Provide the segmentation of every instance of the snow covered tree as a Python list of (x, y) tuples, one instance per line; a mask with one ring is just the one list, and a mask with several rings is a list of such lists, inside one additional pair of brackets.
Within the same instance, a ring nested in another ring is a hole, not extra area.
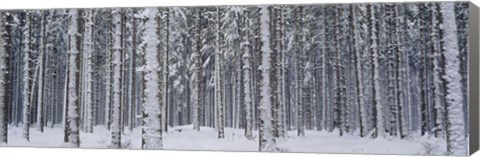
[(356, 91), (358, 95), (356, 99), (359, 110), (359, 115), (360, 137), (364, 137), (368, 129), (366, 108), (364, 90), (364, 84), (363, 68), (364, 60), (366, 52), (366, 49), (368, 53), (367, 37), (362, 34), (368, 31), (366, 26), (367, 22), (366, 15), (366, 5), (362, 4), (357, 5), (351, 5), (350, 8), (351, 15), (350, 16), (352, 24), (351, 26), (353, 32), (352, 37), (353, 49), (355, 68), (355, 72), (356, 78), (355, 76)]
[[(5, 44), (5, 48), (9, 53), (11, 59), (19, 60), (21, 56), (22, 55), (18, 55), (19, 48), (18, 43), (20, 43), (21, 38), (19, 28), (20, 22), (18, 13), (12, 12), (5, 12), (5, 19), (7, 23), (5, 23), (5, 28), (11, 27), (11, 30), (5, 29), (6, 31), (5, 37), (6, 36), (10, 37), (7, 38), (8, 44)], [(9, 116), (13, 125), (18, 127), (19, 120), (18, 116), (19, 104), (20, 103), (18, 99), (19, 87), (18, 83), (21, 79), (19, 78), (20, 64), (18, 60), (14, 62), (9, 62), (12, 63), (8, 66), (12, 67), (10, 71), (11, 75), (10, 74), (12, 80), (11, 83), (11, 104), (10, 108), (12, 111)]]
[(445, 137), (445, 108), (444, 99), (445, 95), (443, 87), (442, 87), (444, 83), (441, 77), (441, 71), (440, 64), (442, 63), (441, 58), (441, 54), (443, 50), (442, 46), (443, 42), (440, 26), (441, 28), (440, 3), (436, 3), (431, 5), (432, 19), (432, 24), (431, 28), (432, 32), (430, 36), (432, 40), (432, 45), (431, 47), (432, 51), (430, 57), (433, 63), (432, 67), (433, 87), (432, 91), (435, 96), (433, 101), (435, 105), (433, 106), (435, 110), (435, 126), (434, 133), (436, 137)]
[(322, 53), (320, 57), (321, 57), (321, 78), (320, 76), (321, 82), (321, 117), (319, 118), (320, 123), (319, 130), (327, 130), (327, 75), (327, 62), (326, 41), (326, 14), (325, 10), (326, 6), (322, 6), (320, 12), (322, 13), (323, 17), (320, 22), (322, 23), (322, 27), (320, 37), (322, 41), (321, 40), (322, 47), (321, 49)]
[(444, 34), (443, 38), (446, 41), (444, 47), (445, 51), (444, 55), (445, 59), (445, 67), (446, 72), (444, 77), (446, 81), (447, 94), (446, 97), (446, 107), (447, 111), (446, 118), (447, 128), (446, 132), (447, 136), (447, 149), (448, 155), (467, 155), (467, 141), (465, 137), (465, 126), (464, 113), (462, 105), (464, 100), (461, 94), (462, 93), (461, 75), (459, 71), (460, 67), (459, 50), (456, 33), (457, 28), (455, 19), (454, 3), (443, 2), (440, 4), (443, 21)]
[(347, 7), (343, 5), (336, 6), (336, 10), (337, 17), (336, 21), (335, 34), (336, 34), (335, 39), (336, 44), (335, 45), (335, 58), (333, 59), (335, 63), (335, 78), (334, 82), (335, 86), (335, 96), (334, 100), (335, 108), (335, 126), (339, 131), (339, 135), (343, 137), (343, 133), (347, 131), (347, 118), (346, 116), (348, 111), (346, 101), (346, 79), (345, 75), (346, 67), (344, 56), (344, 53), (348, 51), (347, 49), (349, 45), (346, 44), (347, 35), (346, 34), (348, 31), (346, 27), (348, 27), (348, 21), (347, 11)]
[(193, 128), (198, 131), (200, 130), (200, 119), (199, 115), (200, 103), (200, 97), (201, 97), (200, 93), (201, 65), (201, 41), (201, 31), (202, 27), (200, 22), (202, 17), (202, 13), (200, 8), (196, 8), (195, 27), (195, 50), (192, 54), (193, 62), (192, 68), (193, 70), (191, 80), (192, 78), (192, 98), (191, 98), (193, 106)]
[(143, 36), (142, 42), (145, 43), (144, 56), (144, 61), (145, 61), (143, 69), (144, 73), (144, 82), (145, 80), (143, 103), (142, 149), (163, 149), (162, 133), (161, 108), (162, 104), (160, 104), (161, 95), (159, 95), (160, 88), (159, 83), (160, 74), (159, 71), (160, 67), (158, 50), (159, 38), (157, 33), (158, 29), (158, 23), (157, 18), (159, 10), (156, 8), (146, 8), (142, 14), (146, 20), (144, 24), (145, 26), (145, 30)]
[(83, 48), (82, 54), (83, 58), (82, 63), (84, 71), (84, 84), (83, 90), (84, 94), (83, 101), (85, 107), (84, 111), (86, 112), (86, 122), (85, 126), (87, 134), (93, 132), (94, 118), (93, 93), (92, 84), (93, 86), (93, 76), (92, 78), (93, 72), (92, 68), (93, 64), (92, 62), (93, 40), (93, 23), (93, 17), (94, 12), (93, 9), (86, 9), (82, 17), (84, 22), (83, 39)]
[(23, 13), (21, 29), (22, 31), (22, 36), (23, 40), (22, 43), (23, 63), (23, 80), (22, 97), (23, 97), (22, 101), (23, 111), (23, 130), (22, 135), (28, 142), (30, 138), (30, 114), (31, 116), (30, 109), (30, 100), (29, 102), (30, 94), (30, 66), (31, 42), (31, 34), (30, 25), (31, 17), (30, 12), (27, 12)]
[(390, 128), (388, 128), (390, 135), (394, 136), (398, 136), (399, 126), (399, 119), (398, 115), (399, 111), (399, 105), (397, 101), (398, 96), (397, 95), (398, 90), (396, 84), (397, 86), (397, 79), (396, 81), (397, 75), (396, 68), (400, 66), (397, 65), (397, 57), (398, 49), (397, 38), (398, 34), (396, 31), (396, 17), (395, 4), (385, 4), (385, 18), (387, 29), (386, 27), (387, 32), (391, 35), (393, 39), (387, 41), (387, 83), (387, 93), (388, 110), (390, 111), (389, 116), (389, 123)]
[[(471, 14), (470, 8), (472, 5), (467, 2), (458, 2), (454, 4), (455, 10), (455, 14), (457, 25), (457, 31), (458, 43), (460, 51), (460, 72), (462, 76), (462, 91), (464, 100), (468, 100), (468, 66), (469, 64), (468, 59), (469, 45), (468, 47), (469, 42), (468, 41), (470, 29), (469, 28), (469, 18)], [(468, 101), (464, 101), (463, 105), (464, 107), (464, 111), (467, 111)], [(467, 123), (465, 126), (466, 135), (468, 132), (469, 124)], [(465, 120), (467, 120), (469, 116), (465, 116)], [(442, 62), (444, 62), (444, 58), (441, 58)], [(441, 73), (445, 73), (444, 69)], [(442, 41), (445, 42), (447, 41)]]
[(408, 73), (407, 92), (408, 97), (407, 99), (408, 109), (407, 114), (409, 126), (409, 132), (405, 134), (412, 136), (416, 133), (420, 133), (421, 123), (418, 121), (421, 116), (418, 103), (420, 103), (415, 100), (420, 100), (419, 87), (419, 77), (414, 77), (419, 74), (419, 57), (418, 53), (420, 36), (419, 35), (419, 21), (418, 14), (419, 12), (417, 4), (405, 4), (405, 27), (404, 36), (406, 41), (409, 41), (405, 45), (405, 50), (408, 56), (408, 60), (407, 73)]
[(324, 99), (325, 97), (324, 106), (324, 129), (328, 131), (328, 132), (332, 132), (334, 128), (334, 118), (335, 114), (334, 109), (335, 105), (334, 105), (335, 85), (334, 81), (336, 76), (334, 72), (334, 62), (333, 57), (335, 54), (336, 48), (335, 44), (336, 42), (335, 38), (337, 35), (335, 31), (336, 27), (327, 27), (330, 26), (336, 26), (337, 9), (335, 5), (324, 6), (324, 13), (325, 17), (323, 22), (326, 27), (324, 27), (325, 36), (324, 48), (325, 46), (323, 58), (325, 58), (323, 62), (325, 62), (324, 65), (325, 75), (323, 79), (325, 87), (324, 88)]
[(379, 67), (379, 57), (377, 39), (378, 41), (377, 32), (378, 34), (376, 18), (377, 19), (375, 12), (375, 5), (370, 4), (367, 8), (367, 11), (369, 15), (369, 36), (372, 67), (372, 79), (373, 86), (372, 84), (373, 98), (373, 124), (374, 132), (373, 137), (375, 138), (379, 136), (385, 137), (385, 130), (383, 121), (384, 117), (383, 112), (383, 106), (379, 92), (380, 92), (380, 82), (379, 71), (381, 67)]
[(105, 122), (106, 125), (108, 130), (111, 130), (112, 116), (112, 85), (112, 56), (113, 48), (112, 43), (113, 37), (113, 33), (112, 24), (113, 26), (111, 11), (107, 9), (108, 14), (106, 20), (106, 49), (105, 54), (106, 52), (105, 59), (106, 64), (105, 67), (105, 97), (104, 101), (105, 107), (105, 112), (104, 116)]
[(122, 31), (124, 32), (124, 47), (125, 51), (124, 56), (124, 61), (126, 62), (124, 66), (124, 83), (125, 81), (124, 96), (124, 125), (131, 133), (137, 125), (137, 117), (136, 119), (138, 109), (137, 100), (138, 100), (137, 93), (138, 86), (137, 82), (138, 78), (138, 75), (136, 75), (136, 60), (138, 59), (136, 46), (138, 45), (137, 32), (138, 32), (137, 28), (138, 24), (137, 20), (135, 16), (137, 10), (129, 8), (124, 10), (123, 19), (124, 26)]
[(217, 28), (216, 36), (217, 48), (215, 54), (215, 87), (215, 96), (216, 120), (216, 128), (218, 132), (218, 138), (223, 138), (225, 137), (224, 133), (225, 117), (225, 113), (223, 100), (222, 89), (222, 83), (221, 66), (223, 62), (223, 58), (224, 54), (222, 38), (220, 31), (221, 27), (221, 10), (218, 6), (216, 9), (217, 23)]
[[(273, 19), (272, 23), (273, 37), (272, 35), (273, 43), (273, 51), (275, 55), (274, 59), (275, 61), (273, 68), (275, 75), (275, 83), (272, 87), (274, 90), (274, 101), (273, 105), (274, 135), (277, 138), (285, 138), (284, 117), (284, 91), (284, 86), (285, 82), (284, 77), (284, 57), (283, 59), (285, 45), (284, 40), (284, 11), (284, 6), (271, 7), (273, 12), (272, 15)], [(309, 70), (306, 71), (310, 72)]]
[(122, 107), (121, 104), (121, 72), (123, 47), (121, 35), (122, 25), (122, 9), (113, 9), (112, 12), (112, 27), (113, 31), (112, 40), (112, 52), (113, 74), (113, 82), (112, 88), (113, 86), (112, 115), (111, 131), (112, 133), (112, 148), (120, 148), (121, 146), (121, 114)]
[[(431, 130), (430, 125), (429, 119), (432, 118), (430, 109), (431, 101), (429, 101), (430, 96), (429, 85), (429, 74), (428, 76), (429, 70), (429, 59), (428, 55), (430, 43), (428, 36), (430, 35), (430, 24), (431, 26), (430, 14), (426, 13), (419, 14), (419, 26), (421, 39), (420, 39), (419, 70), (419, 84), (420, 96), (421, 130), (421, 135), (428, 135)], [(420, 3), (418, 7), (419, 10), (428, 10), (428, 3)]]
[(245, 25), (242, 29), (244, 36), (242, 39), (242, 48), (243, 56), (242, 54), (243, 60), (243, 73), (244, 77), (243, 81), (244, 89), (244, 98), (245, 120), (245, 137), (248, 139), (252, 139), (253, 126), (252, 115), (253, 104), (252, 97), (253, 97), (252, 86), (253, 82), (252, 81), (252, 73), (251, 56), (252, 58), (251, 49), (251, 45), (250, 41), (251, 33), (250, 27), (251, 25), (249, 17), (251, 11), (247, 10), (243, 10), (245, 11), (243, 12), (244, 16), (242, 20)]
[(42, 22), (39, 34), (40, 36), (38, 49), (39, 55), (38, 61), (38, 65), (37, 65), (39, 70), (37, 96), (37, 118), (36, 116), (37, 122), (37, 130), (41, 132), (43, 132), (44, 128), (44, 116), (45, 118), (44, 109), (44, 87), (43, 87), (45, 82), (44, 79), (45, 61), (45, 57), (47, 45), (46, 34), (46, 28), (47, 30), (45, 19), (46, 21), (46, 15), (45, 13), (41, 11), (37, 11), (36, 14), (40, 16), (40, 21)]
[(135, 75), (136, 48), (135, 47), (137, 43), (136, 35), (137, 31), (137, 22), (134, 17), (135, 13), (135, 10), (128, 8), (130, 9), (124, 9), (124, 28), (121, 33), (124, 34), (124, 54), (125, 58), (124, 59), (128, 64), (124, 65), (125, 69), (125, 84), (126, 88), (124, 92), (125, 94), (124, 102), (127, 112), (123, 113), (127, 116), (126, 123), (129, 131), (132, 132), (135, 126), (135, 118), (136, 114), (135, 112), (136, 106), (135, 102), (136, 98), (135, 99), (136, 91), (136, 73)]
[[(397, 40), (396, 38), (397, 44), (397, 61), (396, 59), (397, 65), (397, 79), (396, 77), (397, 85), (397, 102), (399, 110), (399, 113), (397, 113), (399, 121), (398, 123), (399, 129), (399, 137), (402, 139), (408, 135), (408, 127), (407, 116), (409, 103), (408, 94), (408, 85), (409, 79), (408, 75), (409, 63), (408, 53), (406, 50), (406, 41), (404, 36), (405, 32), (405, 24), (404, 26), (405, 21), (404, 18), (396, 18), (396, 26)], [(397, 13), (397, 16), (403, 17), (406, 16), (406, 10), (401, 4), (396, 4), (395, 9)]]
[(295, 63), (297, 70), (295, 74), (295, 78), (297, 83), (296, 91), (297, 89), (297, 113), (298, 117), (297, 126), (297, 136), (305, 136), (305, 116), (304, 112), (305, 106), (308, 102), (304, 103), (303, 97), (308, 101), (308, 80), (302, 80), (302, 74), (304, 73), (303, 66), (303, 62), (304, 58), (306, 58), (305, 54), (306, 48), (305, 46), (306, 40), (305, 32), (304, 31), (303, 6), (298, 6), (295, 10), (295, 20), (296, 24), (295, 28), (296, 38), (297, 43), (296, 44), (296, 56), (295, 54), (296, 63)]
[(6, 32), (5, 31), (5, 23), (6, 21), (4, 13), (0, 13), (0, 145), (2, 145), (7, 144), (8, 140), (7, 138), (8, 132), (8, 108), (9, 104), (7, 96), (7, 92), (8, 82), (7, 78), (8, 74), (7, 73), (8, 69), (7, 65), (8, 57), (7, 51), (5, 48), (6, 43), (5, 36)]
[(67, 93), (66, 116), (66, 120), (65, 133), (67, 137), (67, 141), (71, 147), (80, 147), (80, 136), (79, 134), (80, 130), (79, 125), (80, 121), (79, 116), (79, 94), (79, 73), (80, 57), (79, 52), (81, 51), (79, 42), (81, 38), (79, 34), (81, 29), (81, 24), (82, 24), (80, 16), (82, 12), (81, 10), (73, 9), (69, 9), (68, 12), (69, 19), (68, 32), (68, 40), (69, 44), (68, 51), (68, 67), (67, 74), (68, 72), (67, 83), (68, 89)]
[(241, 39), (243, 36), (241, 29), (243, 24), (242, 20), (243, 14), (243, 7), (236, 6), (228, 7), (227, 14), (230, 15), (224, 18), (232, 20), (227, 22), (231, 23), (227, 27), (229, 31), (225, 32), (226, 38), (230, 40), (231, 46), (227, 46), (233, 50), (228, 51), (233, 51), (233, 55), (231, 62), (233, 63), (232, 68), (232, 76), (233, 74), (232, 83), (232, 103), (231, 110), (230, 127), (236, 128), (240, 128), (241, 118), (241, 109), (243, 102), (242, 96), (243, 90), (241, 85), (242, 77), (242, 65), (243, 59), (241, 49)]
[(274, 77), (271, 71), (272, 65), (271, 66), (272, 51), (270, 47), (270, 17), (269, 6), (264, 5), (259, 7), (261, 8), (260, 15), (260, 25), (262, 46), (261, 51), (261, 55), (262, 59), (260, 68), (262, 73), (261, 80), (261, 97), (259, 111), (260, 116), (259, 127), (259, 151), (272, 151), (276, 149), (276, 147), (273, 134), (272, 133), (273, 126), (272, 121), (272, 94), (271, 81), (270, 77)]
[(169, 71), (168, 67), (169, 63), (170, 45), (169, 47), (170, 37), (170, 9), (166, 8), (165, 8), (162, 13), (162, 38), (163, 40), (162, 45), (163, 43), (162, 50), (163, 50), (161, 56), (163, 57), (162, 64), (163, 75), (162, 84), (162, 99), (161, 114), (162, 130), (166, 132), (167, 126), (167, 116), (168, 94), (168, 86), (169, 80), (168, 82)]

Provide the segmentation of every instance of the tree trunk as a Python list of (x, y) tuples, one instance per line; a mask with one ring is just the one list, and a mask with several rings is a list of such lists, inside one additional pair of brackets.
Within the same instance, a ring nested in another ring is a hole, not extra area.
[(303, 15), (303, 7), (300, 6), (296, 8), (295, 18), (296, 20), (296, 39), (297, 37), (296, 50), (297, 50), (295, 55), (296, 59), (296, 64), (295, 62), (296, 68), (297, 70), (295, 74), (296, 76), (297, 88), (296, 86), (297, 94), (297, 114), (298, 118), (297, 123), (297, 136), (305, 136), (305, 115), (304, 110), (305, 106), (303, 98), (304, 94), (304, 92), (308, 92), (306, 90), (305, 84), (302, 83), (302, 73), (304, 72), (302, 67), (303, 65), (303, 60), (304, 56), (303, 47), (305, 43), (305, 37), (303, 33), (304, 26)]
[(84, 25), (85, 29), (83, 35), (84, 40), (83, 41), (83, 55), (87, 55), (84, 61), (83, 59), (84, 67), (85, 71), (83, 77), (85, 77), (85, 87), (83, 88), (85, 96), (84, 99), (85, 108), (84, 112), (86, 113), (85, 119), (86, 119), (85, 129), (87, 133), (93, 133), (93, 109), (94, 109), (92, 100), (94, 99), (92, 94), (93, 90), (92, 88), (93, 80), (92, 76), (93, 74), (92, 66), (93, 66), (92, 60), (93, 42), (93, 21), (94, 23), (93, 16), (93, 9), (86, 9), (83, 17), (85, 22)]
[(38, 13), (41, 17), (41, 22), (43, 23), (41, 26), (40, 34), (41, 36), (39, 40), (39, 59), (38, 57), (39, 62), (37, 66), (39, 66), (39, 77), (37, 93), (38, 94), (37, 99), (37, 118), (36, 116), (37, 122), (37, 130), (41, 132), (43, 132), (44, 128), (44, 116), (45, 118), (44, 111), (44, 104), (43, 100), (44, 96), (43, 92), (44, 90), (44, 71), (45, 67), (44, 63), (45, 59), (44, 55), (47, 53), (46, 50), (47, 43), (46, 40), (47, 36), (46, 35), (46, 28), (45, 13), (40, 11)]
[(22, 46), (23, 48), (21, 52), (23, 53), (23, 87), (22, 92), (23, 98), (22, 102), (23, 110), (22, 115), (23, 113), (23, 128), (22, 137), (29, 141), (30, 137), (29, 138), (30, 133), (29, 128), (30, 130), (30, 100), (29, 102), (30, 94), (30, 66), (29, 61), (30, 63), (31, 45), (31, 34), (30, 23), (31, 17), (30, 12), (25, 12), (23, 17), (22, 18), (23, 23), (22, 28), (22, 39), (23, 37)]
[(370, 21), (369, 26), (370, 30), (369, 31), (369, 36), (372, 67), (372, 84), (373, 106), (373, 125), (374, 131), (373, 138), (377, 138), (379, 136), (385, 137), (384, 119), (383, 106), (380, 96), (379, 91), (380, 93), (379, 62), (379, 57), (377, 39), (377, 29), (376, 25), (377, 25), (375, 12), (375, 5), (370, 5), (367, 7)]
[[(129, 75), (129, 89), (128, 93), (131, 93), (129, 94), (128, 105), (128, 114), (129, 112), (128, 118), (129, 116), (128, 121), (129, 131), (132, 132), (135, 124), (135, 116), (136, 116), (135, 112), (136, 102), (135, 104), (136, 96), (136, 72), (135, 74), (136, 68), (135, 64), (136, 60), (136, 56), (137, 54), (135, 46), (137, 45), (137, 37), (136, 35), (138, 30), (136, 21), (138, 21), (133, 17), (128, 22), (129, 24), (127, 30), (132, 29), (131, 39), (132, 41), (132, 45), (130, 50), (129, 58), (130, 56)], [(130, 16), (135, 16), (136, 12), (132, 11), (129, 15)]]
[(224, 53), (222, 40), (224, 40), (220, 37), (221, 21), (221, 17), (220, 10), (217, 6), (216, 11), (217, 19), (217, 30), (216, 35), (217, 49), (215, 53), (215, 76), (214, 74), (215, 80), (215, 95), (216, 117), (216, 128), (218, 132), (218, 138), (222, 139), (223, 138), (225, 137), (224, 132), (225, 117), (224, 114), (225, 113), (224, 108), (223, 98), (222, 91), (222, 84), (221, 69), (223, 54)]
[(250, 35), (251, 33), (248, 27), (250, 27), (250, 20), (248, 19), (250, 12), (246, 10), (245, 12), (244, 10), (244, 16), (243, 21), (245, 25), (244, 31), (244, 35), (246, 35), (242, 38), (243, 46), (243, 67), (244, 77), (243, 81), (244, 89), (244, 97), (245, 121), (245, 137), (250, 140), (252, 137), (253, 128), (252, 111), (253, 104), (252, 99), (253, 95), (252, 88), (252, 82), (251, 78), (252, 73), (251, 56), (251, 52)]
[(78, 68), (80, 64), (80, 57), (79, 53), (81, 50), (81, 38), (78, 34), (82, 31), (81, 24), (82, 19), (78, 15), (82, 15), (80, 10), (74, 9), (68, 10), (69, 14), (69, 32), (68, 39), (69, 37), (68, 60), (68, 94), (68, 101), (67, 114), (66, 112), (67, 118), (66, 123), (67, 127), (65, 127), (68, 141), (71, 147), (80, 147), (79, 128), (79, 103), (78, 99), (79, 95), (79, 75)]
[(158, 24), (157, 18), (158, 10), (157, 8), (147, 8), (143, 11), (147, 18), (144, 24), (145, 26), (145, 30), (143, 36), (143, 42), (146, 43), (144, 50), (144, 62), (145, 60), (144, 68), (144, 80), (145, 78), (144, 87), (143, 109), (142, 144), (142, 149), (163, 149), (162, 135), (163, 131), (162, 132), (161, 110), (161, 100), (159, 78), (160, 73), (158, 69), (159, 65), (160, 66), (158, 58), (159, 58), (157, 49), (158, 49), (159, 39), (157, 30)]
[(445, 77), (447, 89), (446, 116), (447, 128), (446, 132), (447, 136), (447, 149), (448, 155), (467, 155), (467, 149), (468, 147), (465, 136), (465, 125), (463, 107), (463, 97), (458, 93), (462, 93), (462, 85), (460, 80), (461, 76), (460, 71), (459, 48), (457, 40), (457, 30), (455, 18), (454, 3), (452, 2), (444, 2), (440, 4), (443, 18), (444, 34), (444, 40), (449, 42), (445, 42), (445, 51), (444, 55), (445, 59), (445, 67), (446, 73)]
[(200, 22), (201, 20), (201, 9), (197, 8), (196, 10), (195, 27), (195, 50), (192, 55), (193, 61), (192, 85), (192, 94), (193, 114), (193, 129), (199, 131), (200, 129), (199, 113), (200, 99), (200, 82), (201, 74), (200, 70), (201, 66), (201, 51), (200, 53), (202, 46), (201, 35), (202, 27)]
[(122, 61), (121, 63), (122, 58), (123, 48), (121, 42), (122, 42), (121, 37), (122, 32), (121, 31), (122, 13), (120, 9), (114, 9), (112, 12), (112, 16), (113, 42), (112, 40), (113, 48), (112, 56), (113, 70), (113, 86), (112, 119), (111, 129), (112, 139), (111, 143), (113, 148), (120, 148), (121, 146), (121, 93), (122, 95), (121, 88), (121, 71)]
[(105, 123), (107, 127), (108, 130), (111, 130), (111, 125), (112, 121), (111, 117), (112, 111), (112, 66), (112, 55), (113, 49), (112, 44), (113, 39), (112, 30), (113, 32), (112, 25), (112, 17), (110, 14), (107, 19), (107, 24), (106, 49), (106, 54), (107, 52), (105, 59), (106, 66), (105, 72), (106, 70), (105, 79), (105, 93), (106, 91), (105, 98)]
[(261, 53), (261, 58), (262, 58), (260, 67), (262, 76), (261, 77), (261, 97), (259, 109), (260, 118), (259, 127), (259, 151), (272, 151), (276, 149), (274, 137), (272, 133), (273, 129), (272, 118), (272, 96), (273, 96), (270, 79), (273, 75), (271, 68), (272, 54), (271, 56), (272, 51), (270, 48), (270, 17), (269, 8), (266, 6), (261, 6), (260, 18), (260, 22), (261, 32), (260, 32), (262, 44)]
[(4, 39), (5, 39), (3, 35), (5, 32), (5, 26), (6, 26), (4, 22), (6, 19), (4, 15), (0, 15), (0, 70), (0, 146), (5, 145), (7, 144), (8, 140), (8, 115), (8, 108), (9, 104), (8, 95), (8, 87), (12, 84), (6, 80), (10, 77), (7, 77), (8, 75), (7, 71), (9, 71), (7, 65), (8, 67), (9, 62), (7, 51), (5, 47), (7, 44)]
[(357, 29), (356, 22), (357, 22), (356, 17), (358, 16), (356, 13), (354, 5), (350, 5), (350, 9), (351, 13), (350, 17), (352, 24), (353, 37), (352, 43), (354, 44), (354, 48), (353, 50), (355, 66), (355, 72), (356, 78), (355, 76), (356, 91), (358, 95), (357, 98), (356, 102), (358, 106), (360, 118), (359, 117), (360, 133), (360, 137), (364, 137), (365, 135), (367, 125), (366, 124), (367, 120), (366, 119), (365, 107), (364, 98), (363, 85), (362, 66), (361, 60), (362, 56), (360, 54), (359, 47), (362, 46), (356, 38), (360, 38), (359, 33)]
[(164, 22), (163, 20), (164, 26), (164, 45), (164, 49), (165, 51), (163, 57), (163, 65), (162, 63), (163, 69), (162, 67), (163, 73), (163, 82), (162, 89), (163, 87), (162, 104), (163, 104), (161, 109), (162, 115), (161, 113), (162, 130), (166, 132), (167, 130), (168, 123), (167, 122), (167, 114), (168, 94), (168, 88), (169, 68), (168, 70), (169, 61), (168, 63), (170, 51), (169, 46), (170, 42), (169, 38), (170, 34), (170, 9), (166, 8), (163, 15), (164, 17)]

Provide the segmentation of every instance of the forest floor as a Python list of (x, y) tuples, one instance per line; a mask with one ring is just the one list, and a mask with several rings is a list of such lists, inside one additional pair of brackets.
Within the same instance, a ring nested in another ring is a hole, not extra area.
[[(379, 138), (375, 139), (367, 138), (361, 138), (355, 135), (345, 135), (341, 137), (335, 132), (307, 131), (305, 137), (296, 137), (296, 131), (289, 131), (286, 140), (278, 143), (277, 146), (281, 151), (288, 152), (327, 153), (352, 153), (375, 154), (399, 154), (422, 155), (442, 155), (446, 147), (443, 140), (434, 138), (420, 137), (401, 140), (397, 138)], [(164, 149), (173, 150), (199, 150), (234, 151), (258, 151), (258, 139), (257, 132), (254, 132), (255, 139), (249, 140), (243, 136), (244, 129), (225, 128), (225, 139), (217, 139), (217, 133), (215, 129), (202, 127), (200, 132), (192, 130), (193, 126), (189, 125), (170, 128), (168, 132), (163, 134)], [(12, 127), (9, 127), (9, 142), (8, 146), (45, 147), (68, 147), (63, 141), (63, 128), (45, 128), (43, 134), (34, 128), (31, 129), (30, 142), (22, 138), (22, 127)], [(93, 134), (81, 132), (81, 148), (108, 148), (110, 144), (110, 133), (105, 127), (95, 127)], [(130, 149), (140, 149), (141, 143), (141, 128), (135, 128), (132, 132), (128, 131), (122, 136), (122, 142), (124, 147)]]

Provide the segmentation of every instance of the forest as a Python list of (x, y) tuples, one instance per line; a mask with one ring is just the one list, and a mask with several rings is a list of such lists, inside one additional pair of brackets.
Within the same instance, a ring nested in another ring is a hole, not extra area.
[[(224, 150), (310, 152), (358, 152), (356, 146), (349, 149), (349, 142), (377, 142), (362, 150), (367, 153), (383, 152), (404, 145), (411, 145), (412, 150), (396, 150), (401, 154), (417, 154), (466, 155), (468, 139), (467, 73), (468, 59), (468, 2), (424, 2), (418, 3), (369, 3), (347, 4), (278, 5), (117, 8), (9, 10), (0, 10), (0, 146), (35, 146), (161, 149), (195, 149), (218, 150), (207, 142), (188, 147), (184, 146), (202, 136), (220, 147), (234, 142), (235, 146)], [(312, 144), (309, 148), (295, 149), (302, 143)], [(335, 145), (336, 149), (324, 150), (322, 145)], [(314, 144), (328, 140), (338, 141), (334, 143)]]

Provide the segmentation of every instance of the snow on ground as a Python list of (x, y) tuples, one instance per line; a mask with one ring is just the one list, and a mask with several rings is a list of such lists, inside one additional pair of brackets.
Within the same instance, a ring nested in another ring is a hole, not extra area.
[[(289, 152), (322, 153), (352, 153), (375, 154), (395, 154), (428, 155), (442, 155), (446, 147), (443, 140), (439, 139), (432, 139), (425, 137), (419, 137), (415, 139), (400, 140), (396, 138), (380, 138), (376, 139), (362, 138), (352, 135), (346, 135), (339, 137), (337, 132), (319, 132), (306, 130), (306, 137), (296, 137), (296, 131), (290, 131), (286, 140), (277, 143), (280, 151)], [(194, 131), (192, 125), (170, 128), (168, 133), (164, 134), (164, 149), (173, 150), (203, 150), (226, 151), (258, 151), (258, 132), (254, 132), (255, 140), (247, 140), (243, 135), (244, 129), (225, 128), (225, 139), (217, 139), (217, 133), (215, 129), (202, 127), (200, 132)], [(10, 126), (9, 129), (9, 146), (44, 147), (67, 147), (63, 142), (63, 129), (58, 127), (52, 128), (45, 128), (44, 133), (39, 132), (35, 128), (31, 128), (30, 143), (21, 137), (22, 128)], [(81, 148), (109, 148), (111, 135), (105, 127), (96, 126), (93, 134), (81, 133)], [(125, 148), (134, 149), (140, 149), (141, 143), (141, 131), (139, 127), (130, 132), (126, 130), (122, 137), (122, 144)]]

